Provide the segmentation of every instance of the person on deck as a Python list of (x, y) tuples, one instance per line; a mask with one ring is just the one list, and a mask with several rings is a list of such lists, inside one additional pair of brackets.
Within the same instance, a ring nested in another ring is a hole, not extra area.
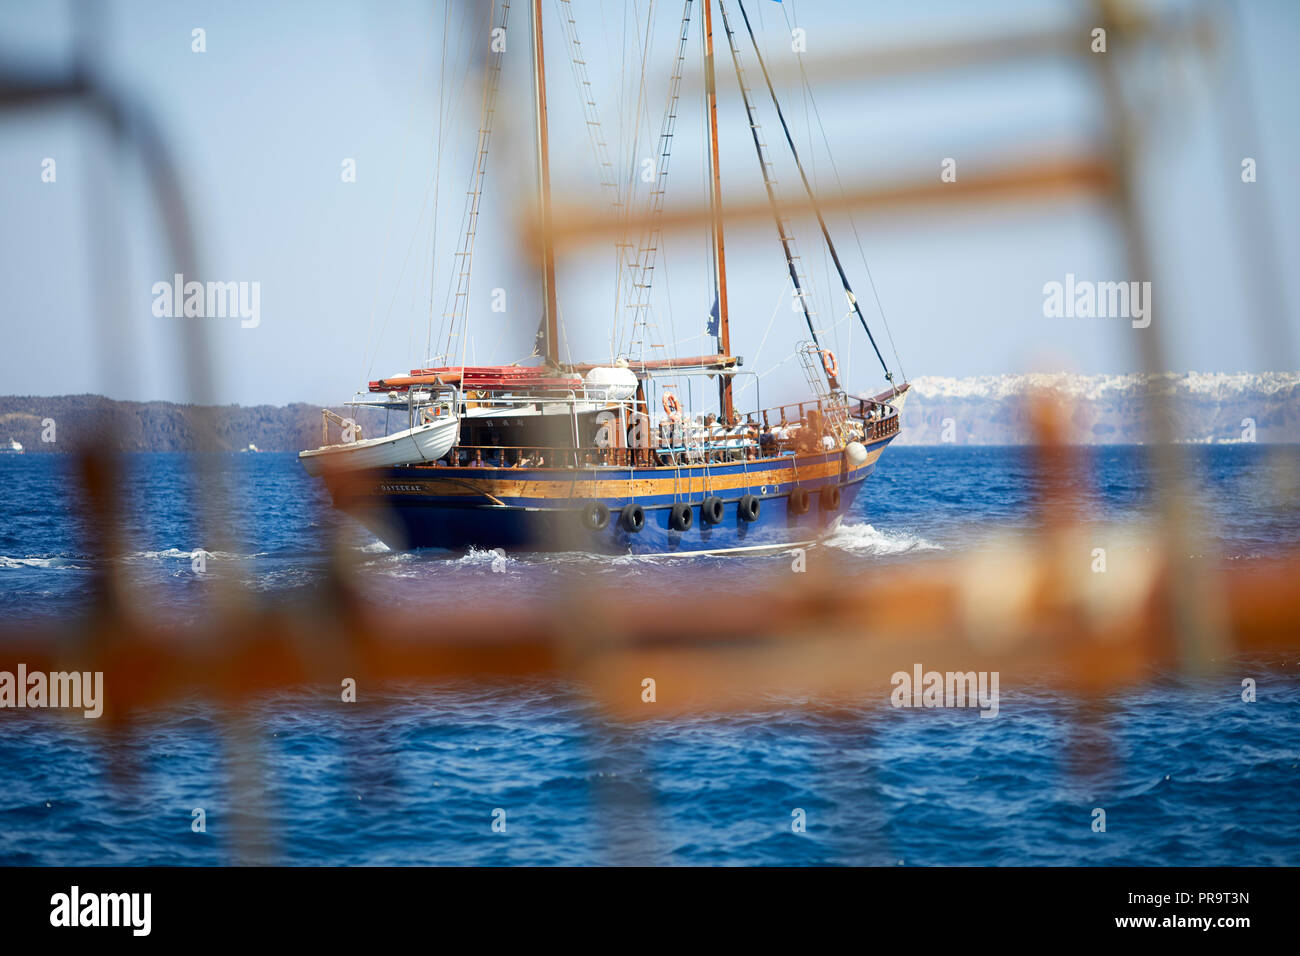
[(705, 419), (704, 428), (704, 438), (706, 451), (705, 460), (711, 462), (717, 460), (718, 455), (717, 451), (718, 441), (723, 432), (723, 429), (714, 413), (709, 413)]

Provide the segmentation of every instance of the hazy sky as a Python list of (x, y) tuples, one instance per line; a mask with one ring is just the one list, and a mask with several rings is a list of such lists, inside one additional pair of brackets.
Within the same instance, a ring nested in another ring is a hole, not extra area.
[[(223, 403), (341, 402), (367, 379), (422, 364), (445, 309), (479, 120), (480, 80), (466, 70), (487, 44), (485, 23), (437, 2), (103, 2), (96, 22), (80, 21), (91, 70), (153, 113), (178, 161), (206, 279), (260, 283), (260, 324), (244, 329), (238, 319), (155, 317), (153, 286), (174, 271), (139, 163), (72, 106), (0, 118), (0, 394), (106, 393), (123, 399), (190, 398), (176, 343), (180, 323), (202, 322)], [(1259, 333), (1261, 249), (1288, 266), (1300, 255), (1296, 175), (1300, 5), (1290, 0), (1241, 0), (1244, 71), (1186, 49), (1148, 58), (1142, 79), (1143, 199), (1151, 222), (1155, 275), (1128, 276), (1114, 217), (1094, 200), (854, 216), (865, 256), (907, 375), (968, 375), (1050, 368), (1113, 373), (1137, 368), (1136, 335), (1126, 320), (1045, 318), (1042, 286), (1072, 273), (1080, 279), (1153, 281), (1154, 315), (1176, 370), (1230, 371), (1296, 368), (1296, 358)], [(1105, 140), (1096, 76), (1083, 60), (1046, 60), (813, 87), (831, 154), (845, 185), (912, 177), (937, 182), (943, 158), (956, 158), (959, 180), (1010, 156), (1086, 154)], [(746, 0), (805, 159), (823, 196), (837, 192), (822, 131), (797, 83), (788, 21), (806, 31), (806, 61), (861, 54), (891, 43), (933, 42), (1057, 24), (1074, 26), (1085, 46), (1091, 24), (1084, 4), (956, 0), (904, 3)], [(468, 359), (484, 364), (527, 357), (540, 310), (536, 276), (522, 258), (517, 216), (533, 199), (528, 2), (515, 0), (474, 261)], [(654, 151), (682, 10), (682, 2), (572, 2), (611, 159), (622, 175)], [(765, 406), (803, 391), (792, 349), (806, 334), (792, 303), (781, 251), (770, 228), (729, 232), (733, 348), (762, 379)], [(601, 198), (556, 1), (544, 2), (556, 200)], [(679, 354), (698, 354), (711, 299), (704, 234), (671, 233), (656, 271), (654, 309), (660, 339)], [(567, 355), (607, 361), (615, 307), (612, 252), (597, 246), (561, 261), (559, 288)], [(0, 58), (6, 67), (65, 70), (74, 60), (80, 5), (0, 2)], [(869, 389), (882, 381), (861, 330), (844, 318), (844, 301), (814, 229), (795, 223), (827, 342), (837, 350), (850, 388)], [(669, 181), (669, 203), (698, 201), (704, 194), (697, 4)], [(718, 21), (724, 196), (761, 196), (757, 163)], [(746, 39), (741, 47), (784, 196), (797, 197), (797, 181)], [(830, 226), (869, 320), (884, 333), (850, 222), (832, 215)], [(651, 20), (644, 110), (636, 123), (640, 65), (635, 36)], [(1297, 338), (1297, 292), (1289, 275), (1283, 321)], [(1264, 204), (1266, 228), (1238, 211), (1249, 200)], [(1240, 182), (1244, 156), (1258, 160), (1258, 183)], [(505, 290), (506, 312), (490, 311), (492, 289)], [(206, 52), (192, 52), (193, 29), (205, 30)], [(55, 159), (56, 181), (42, 182), (44, 159)], [(346, 159), (356, 160), (356, 182), (340, 177)]]

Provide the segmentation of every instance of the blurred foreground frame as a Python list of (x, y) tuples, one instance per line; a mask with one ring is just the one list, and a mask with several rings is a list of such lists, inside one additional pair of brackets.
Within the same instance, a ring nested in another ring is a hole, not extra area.
[[(127, 734), (135, 720), (190, 700), (209, 701), (237, 728), (267, 694), (288, 689), (320, 702), (338, 701), (343, 679), (355, 678), (361, 700), (385, 685), (414, 682), (542, 680), (579, 688), (617, 720), (796, 706), (820, 708), (889, 701), (891, 675), (923, 661), (928, 671), (999, 671), (1004, 689), (1033, 683), (1092, 700), (1161, 672), (1210, 673), (1238, 656), (1286, 654), (1300, 646), (1300, 552), (1229, 565), (1211, 555), (1192, 561), (1198, 518), (1184, 511), (1186, 474), (1159, 390), (1150, 391), (1150, 444), (1159, 532), (1154, 547), (1115, 554), (1105, 575), (1090, 568), (1091, 550), (1106, 531), (1090, 523), (1071, 490), (1083, 453), (1069, 442), (1069, 408), (1059, 396), (1041, 395), (1031, 407), (1039, 500), (1036, 533), (956, 557), (912, 559), (863, 575), (821, 549), (800, 575), (782, 557), (742, 581), (714, 580), (672, 593), (673, 604), (693, 613), (669, 618), (655, 588), (572, 575), (540, 599), (512, 599), (496, 607), (397, 611), (368, 601), (355, 557), (339, 541), (316, 602), (268, 605), (223, 575), (211, 580), (208, 609), (199, 624), (181, 625), (131, 601), (121, 509), (128, 500), (108, 421), (100, 445), (79, 449), (77, 471), (95, 564), (88, 616), (54, 625), (9, 619), (0, 624), (0, 669), (104, 672), (105, 717), (91, 725)], [(949, 69), (956, 62), (990, 69), (1028, 57), (1080, 57), (1091, 25), (1105, 26), (1114, 55), (1093, 58), (1110, 137), (1092, 157), (1011, 157), (1003, 168), (965, 176), (960, 184), (858, 182), (826, 205), (869, 212), (947, 203), (976, 209), (1011, 202), (1042, 205), (1083, 196), (1112, 208), (1132, 275), (1153, 275), (1148, 232), (1134, 184), (1141, 143), (1123, 72), (1142, 51), (1172, 44), (1206, 52), (1223, 27), (1200, 5), (1167, 22), (1150, 18), (1134, 3), (1081, 4), (1079, 23), (1061, 30), (890, 50), (833, 65), (838, 84)], [(144, 166), (178, 273), (201, 276), (182, 183), (162, 133), (143, 106), (113, 94), (78, 65), (69, 75), (25, 75), (0, 63), (0, 123), (16, 112), (76, 105)], [(577, 199), (557, 198), (553, 241), (562, 255), (625, 230), (630, 222), (593, 213)], [(195, 404), (213, 400), (202, 323), (186, 323), (180, 335)], [(770, 211), (766, 197), (754, 194), (725, 208), (728, 231), (765, 227)], [(230, 735), (235, 788), (257, 786), (256, 747), (243, 732)], [(1293, 358), (1282, 310), (1260, 309), (1258, 334)], [(1159, 322), (1136, 338), (1146, 372), (1164, 371)], [(662, 229), (697, 227), (710, 221), (707, 207), (665, 210)], [(211, 513), (223, 483), (212, 479), (194, 509)], [(523, 211), (519, 229), (541, 248), (536, 222)], [(267, 853), (260, 835), (246, 833), (236, 839)], [(193, 455), (195, 469), (216, 469), (212, 455)], [(644, 679), (655, 681), (655, 702), (642, 700)], [(1255, 266), (1270, 271), (1276, 255), (1270, 248)], [(1256, 287), (1277, 288), (1276, 274)]]

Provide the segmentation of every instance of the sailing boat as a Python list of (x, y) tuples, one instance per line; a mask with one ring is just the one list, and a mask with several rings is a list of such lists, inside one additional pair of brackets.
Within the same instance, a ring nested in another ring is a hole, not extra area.
[[(407, 429), (387, 438), (361, 439), (355, 423), (324, 409), (325, 446), (300, 454), (307, 469), (325, 480), (336, 506), (355, 515), (392, 548), (485, 548), (659, 554), (777, 550), (813, 542), (839, 524), (888, 444), (899, 434), (899, 411), (909, 385), (896, 383), (857, 302), (798, 154), (742, 1), (736, 0), (782, 128), (850, 306), (879, 358), (888, 388), (873, 397), (850, 397), (839, 381), (838, 361), (821, 343), (788, 222), (781, 214), (726, 0), (703, 0), (702, 7), (714, 304), (708, 327), (717, 351), (688, 358), (620, 357), (606, 364), (562, 361), (559, 348), (555, 253), (553, 239), (541, 0), (530, 0), (543, 302), (536, 366), (429, 365), (368, 383), (368, 396), (348, 404), (405, 412)], [(737, 409), (733, 387), (744, 361), (731, 350), (713, 50), (713, 11), (716, 3), (731, 50), (777, 232), (809, 335), (797, 351), (811, 390), (807, 400), (769, 408)], [(466, 240), (456, 255), (469, 258), (503, 51), (494, 51), (485, 80), (484, 107)], [(694, 0), (686, 1), (661, 140), (659, 182), (650, 213), (658, 213)], [(717, 410), (704, 417), (683, 406), (681, 383), (698, 377), (717, 380)], [(636, 289), (648, 289), (656, 243), (645, 242), (630, 267)], [(502, 0), (496, 22), (504, 30), (510, 0)], [(342, 441), (329, 444), (331, 423), (342, 429)], [(456, 303), (468, 302), (468, 285), (457, 288)]]

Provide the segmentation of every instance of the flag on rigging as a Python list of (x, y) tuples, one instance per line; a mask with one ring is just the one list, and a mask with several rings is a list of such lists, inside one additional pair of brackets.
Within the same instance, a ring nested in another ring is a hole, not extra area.
[(718, 336), (720, 329), (720, 318), (719, 299), (715, 296), (715, 300), (710, 311), (708, 323), (706, 327), (706, 334), (713, 336)]

